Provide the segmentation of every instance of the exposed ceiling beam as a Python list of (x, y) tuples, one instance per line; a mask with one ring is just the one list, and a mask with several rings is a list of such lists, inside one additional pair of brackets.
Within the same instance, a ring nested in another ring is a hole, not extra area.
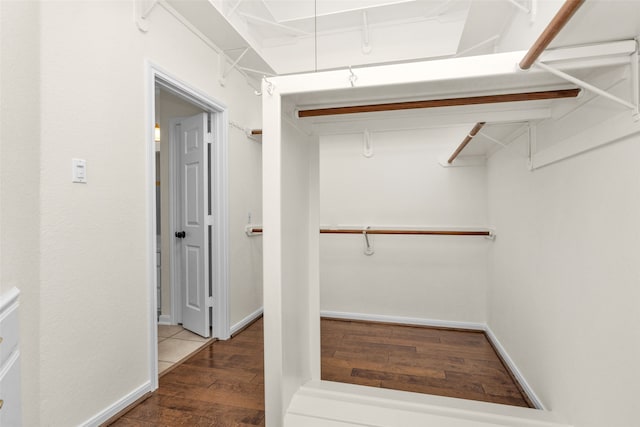
[(365, 105), (349, 106), (316, 109), (298, 110), (298, 118), (334, 115), (388, 111), (444, 107), (511, 102), (545, 100), (577, 97), (581, 89), (565, 89), (563, 90), (557, 90), (521, 93), (490, 95), (470, 97), (439, 99)]

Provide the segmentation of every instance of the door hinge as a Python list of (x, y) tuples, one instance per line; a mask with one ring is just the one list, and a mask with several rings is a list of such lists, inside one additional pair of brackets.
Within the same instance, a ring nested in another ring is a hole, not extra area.
[(205, 142), (208, 144), (212, 144), (214, 141), (213, 134), (211, 133), (206, 133), (205, 136)]
[(209, 307), (213, 307), (213, 303), (214, 301), (213, 296), (209, 296), (207, 300), (207, 306)]
[(213, 226), (213, 216), (208, 214), (205, 221), (207, 226)]

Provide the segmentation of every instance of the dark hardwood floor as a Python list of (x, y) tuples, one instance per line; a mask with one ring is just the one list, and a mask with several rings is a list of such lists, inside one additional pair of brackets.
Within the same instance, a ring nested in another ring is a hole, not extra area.
[[(521, 406), (530, 406), (482, 332), (475, 332), (323, 319), (321, 323), (322, 331), (322, 379), (327, 380)], [(231, 340), (214, 342), (160, 378), (160, 388), (146, 399), (110, 425), (121, 427), (132, 426), (264, 426), (263, 322), (261, 318)]]
[(188, 426), (192, 427), (207, 426), (265, 426), (264, 409), (263, 328), (262, 319), (260, 319), (229, 341), (216, 341), (198, 352), (182, 364), (161, 376), (158, 390), (149, 398), (132, 409), (111, 425), (120, 427), (129, 426), (150, 426), (159, 427)]
[(321, 375), (324, 380), (356, 384), (504, 404), (517, 406), (532, 407), (498, 356), (483, 332), (444, 329), (323, 319), (321, 323), (321, 342), (322, 346)]

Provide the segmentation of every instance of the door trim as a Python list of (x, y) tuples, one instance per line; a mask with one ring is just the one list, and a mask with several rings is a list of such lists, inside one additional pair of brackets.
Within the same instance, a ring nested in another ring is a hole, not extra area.
[(213, 216), (213, 230), (210, 242), (211, 246), (211, 274), (213, 301), (212, 336), (221, 339), (228, 339), (230, 335), (229, 304), (229, 231), (228, 132), (228, 111), (227, 106), (181, 80), (150, 61), (146, 61), (147, 115), (145, 130), (147, 156), (147, 269), (149, 296), (149, 333), (150, 381), (154, 390), (158, 387), (157, 321), (156, 254), (157, 245), (156, 236), (156, 216), (155, 191), (156, 183), (154, 130), (155, 124), (155, 84), (157, 83), (165, 89), (186, 99), (206, 111), (212, 111), (212, 131), (214, 135), (214, 141), (211, 145), (211, 157), (210, 162), (212, 183), (211, 190), (211, 205)]
[[(178, 230), (177, 218), (179, 217), (177, 199), (176, 201), (177, 185), (176, 181), (177, 167), (176, 143), (178, 136), (176, 133), (176, 126), (179, 121), (176, 117), (170, 120), (170, 127), (169, 131), (171, 147), (167, 150), (169, 158), (168, 164), (169, 164), (169, 226), (170, 230)], [(170, 247), (170, 257), (171, 281), (170, 285), (171, 299), (171, 312), (170, 314), (171, 324), (177, 324), (182, 323), (182, 293), (181, 288), (178, 284), (181, 278), (181, 271), (178, 267), (179, 264), (178, 259), (180, 255), (176, 250), (174, 242)], [(168, 236), (171, 240), (171, 231)]]

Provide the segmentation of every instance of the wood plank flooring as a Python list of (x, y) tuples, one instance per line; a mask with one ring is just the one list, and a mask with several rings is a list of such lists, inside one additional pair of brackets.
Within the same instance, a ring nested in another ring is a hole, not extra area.
[(417, 327), (364, 322), (323, 319), (321, 323), (321, 377), (325, 380), (482, 401), (532, 408), (528, 400), (501, 361), (483, 332)]
[[(323, 319), (321, 323), (322, 333), (322, 379), (327, 380), (499, 403), (520, 406), (530, 406), (489, 343), (483, 333), (370, 323)], [(214, 342), (160, 378), (160, 387), (152, 395), (111, 424), (118, 427), (137, 426), (147, 427), (170, 426), (264, 426), (263, 323), (261, 319), (230, 340)]]
[(200, 426), (225, 426), (241, 427), (265, 425), (264, 406), (263, 323), (261, 318), (229, 341), (216, 341), (194, 355), (182, 364), (161, 376), (158, 390), (111, 425), (120, 427), (133, 426), (147, 427)]

